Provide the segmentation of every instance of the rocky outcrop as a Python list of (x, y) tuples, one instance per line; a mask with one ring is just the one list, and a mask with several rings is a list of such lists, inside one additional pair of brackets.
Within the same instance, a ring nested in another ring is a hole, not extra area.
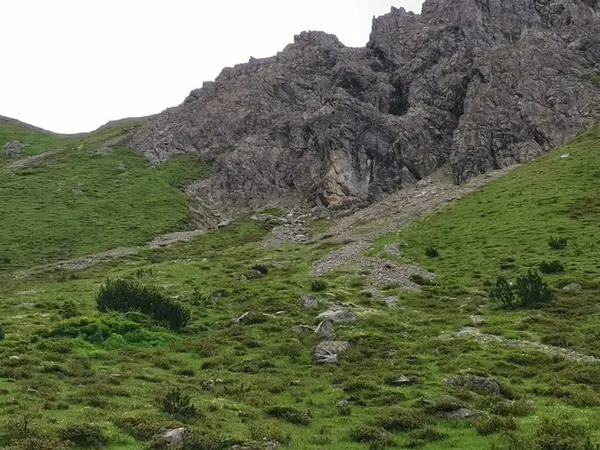
[(148, 121), (133, 138), (133, 147), (157, 164), (182, 153), (192, 153), (215, 167), (212, 179), (194, 186), (193, 196), (200, 199), (198, 208), (206, 223), (216, 223), (223, 217), (211, 217), (225, 212), (299, 200), (332, 208), (357, 208), (425, 177), (443, 165), (450, 163), (457, 183), (481, 173), (533, 158), (570, 138), (594, 122), (600, 103), (600, 7), (597, 0), (427, 0), (420, 15), (397, 9), (373, 21), (373, 30), (366, 48), (347, 48), (334, 36), (319, 32), (303, 32), (278, 55), (225, 69), (217, 79), (192, 92), (182, 105), (168, 110)]

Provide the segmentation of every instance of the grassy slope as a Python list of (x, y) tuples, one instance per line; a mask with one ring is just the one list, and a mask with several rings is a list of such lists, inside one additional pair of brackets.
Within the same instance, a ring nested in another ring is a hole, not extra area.
[(164, 166), (150, 167), (144, 159), (127, 148), (106, 152), (97, 152), (103, 143), (124, 133), (125, 124), (85, 138), (62, 138), (47, 134), (31, 133), (4, 124), (0, 129), (0, 149), (6, 141), (17, 140), (31, 145), (22, 153), (24, 157), (51, 152), (48, 157), (34, 162), (28, 167), (10, 168), (15, 159), (0, 155), (0, 207), (3, 230), (0, 236), (0, 269), (24, 267), (125, 246), (141, 245), (159, 233), (185, 229), (188, 221), (188, 199), (180, 188), (185, 181), (206, 176), (207, 168), (182, 158)]
[[(291, 437), (290, 449), (366, 449), (368, 445), (350, 441), (348, 431), (381, 418), (398, 417), (398, 410), (427, 411), (427, 418), (446, 438), (438, 442), (418, 430), (397, 431), (392, 435), (399, 447), (424, 445), (424, 449), (484, 449), (502, 438), (479, 435), (470, 423), (436, 419), (434, 412), (450, 402), (489, 413), (513, 409), (523, 435), (530, 434), (542, 417), (552, 417), (563, 411), (597, 430), (600, 422), (600, 364), (569, 362), (525, 348), (509, 348), (496, 344), (479, 345), (471, 339), (439, 340), (438, 335), (461, 329), (478, 306), (485, 303), (486, 331), (520, 339), (539, 339), (600, 356), (596, 337), (597, 257), (593, 232), (596, 215), (594, 174), (600, 160), (600, 131), (594, 131), (539, 161), (529, 164), (449, 209), (377, 242), (376, 253), (388, 242), (407, 243), (404, 256), (436, 271), (440, 283), (413, 294), (389, 288), (385, 294), (399, 296), (401, 308), (389, 309), (361, 293), (366, 283), (363, 275), (339, 272), (327, 276), (328, 289), (318, 297), (355, 303), (371, 309), (357, 323), (336, 326), (338, 337), (353, 344), (337, 366), (316, 366), (309, 351), (317, 342), (314, 336), (293, 334), (294, 324), (313, 324), (316, 312), (303, 309), (298, 299), (311, 291), (310, 265), (336, 247), (328, 240), (267, 250), (256, 244), (268, 231), (262, 224), (241, 220), (224, 229), (200, 236), (191, 243), (143, 253), (128, 260), (88, 269), (67, 282), (50, 272), (36, 280), (14, 279), (0, 285), (0, 322), (6, 329), (6, 339), (0, 342), (0, 415), (8, 422), (22, 424), (23, 417), (30, 418), (30, 428), (50, 435), (70, 424), (98, 424), (110, 438), (110, 449), (143, 450), (148, 440), (122, 428), (126, 419), (153, 431), (182, 422), (161, 412), (155, 400), (173, 386), (189, 394), (203, 416), (184, 425), (244, 441)], [(107, 339), (39, 338), (39, 333), (65, 324), (59, 311), (66, 300), (74, 302), (79, 316), (105, 321), (95, 310), (94, 293), (107, 276), (131, 278), (175, 296), (192, 310), (192, 322), (186, 335), (151, 327), (136, 335), (113, 334)], [(565, 275), (544, 277), (555, 285), (577, 279), (585, 288), (581, 295), (559, 292), (556, 306), (536, 311), (506, 311), (486, 303), (485, 286), (499, 274), (512, 277), (543, 259), (560, 259), (568, 265)], [(533, 401), (535, 412), (518, 411), (508, 398), (448, 389), (444, 383), (447, 376), (462, 372), (488, 374), (497, 377), (521, 406)], [(312, 413), (312, 423), (307, 428), (270, 417), (266, 413), (272, 406), (285, 406)], [(266, 277), (243, 282), (239, 277), (257, 262), (270, 267)], [(384, 380), (401, 375), (418, 377), (418, 385), (403, 388), (389, 387)], [(569, 237), (568, 249), (554, 253), (547, 248), (547, 237), (559, 234)], [(431, 244), (440, 249), (441, 259), (426, 259), (423, 250)], [(221, 290), (225, 295), (202, 301), (193, 295), (194, 289), (206, 295)], [(235, 325), (234, 319), (247, 311), (253, 311), (252, 321)], [(338, 401), (350, 400), (351, 414), (339, 414)], [(0, 445), (7, 445), (13, 434), (1, 428)], [(500, 261), (512, 257), (515, 267), (500, 271)], [(220, 380), (211, 391), (202, 388), (208, 380)], [(571, 151), (572, 160), (560, 160), (559, 154)]]

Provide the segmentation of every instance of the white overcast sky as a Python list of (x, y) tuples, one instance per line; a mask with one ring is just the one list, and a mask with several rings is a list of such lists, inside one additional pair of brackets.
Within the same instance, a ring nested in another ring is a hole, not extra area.
[(224, 67), (247, 62), (250, 56), (257, 58), (271, 56), (293, 41), (293, 36), (304, 30), (320, 30), (336, 34), (346, 46), (362, 46), (368, 41), (372, 18), (389, 12), (391, 5), (420, 13), (420, 0), (125, 0), (0, 0), (0, 114), (57, 132), (70, 133), (92, 130), (112, 119), (153, 114), (181, 103), (191, 90), (201, 86), (203, 81), (214, 79)]

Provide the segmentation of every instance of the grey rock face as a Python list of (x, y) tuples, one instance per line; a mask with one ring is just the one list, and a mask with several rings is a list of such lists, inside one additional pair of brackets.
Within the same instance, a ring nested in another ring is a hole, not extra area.
[(317, 345), (315, 349), (315, 357), (317, 362), (321, 364), (333, 364), (337, 363), (340, 355), (345, 352), (350, 348), (350, 344), (345, 341), (324, 341)]
[(20, 156), (21, 151), (29, 146), (28, 144), (22, 144), (21, 142), (17, 141), (10, 141), (12, 142), (7, 142), (4, 146), (4, 148), (6, 156), (11, 156), (16, 157)]
[(405, 185), (413, 184), (443, 165), (450, 163), (458, 183), (486, 171), (529, 160), (570, 138), (592, 124), (600, 103), (600, 85), (593, 81), (600, 68), (600, 8), (598, 0), (427, 0), (420, 15), (393, 8), (390, 13), (375, 19), (367, 48), (347, 48), (334, 36), (319, 32), (304, 32), (276, 56), (224, 69), (217, 79), (192, 92), (182, 104), (152, 118), (133, 138), (132, 146), (156, 163), (187, 152), (214, 166), (213, 178), (193, 185), (194, 209), (207, 226), (214, 226), (237, 211), (294, 199), (329, 207), (354, 208), (375, 201)]
[(335, 323), (342, 323), (357, 322), (358, 318), (355, 313), (350, 310), (345, 308), (330, 310), (320, 313), (315, 320), (329, 320)]
[(301, 298), (302, 305), (303, 307), (307, 309), (317, 308), (319, 304), (318, 300), (315, 296), (311, 295), (306, 295)]
[(183, 443), (185, 437), (186, 429), (184, 428), (178, 428), (176, 429), (168, 430), (162, 435), (163, 439), (167, 444), (172, 445), (178, 445)]
[(314, 332), (316, 334), (320, 337), (326, 340), (333, 340), (336, 338), (336, 334), (334, 326), (332, 320), (322, 320), (317, 327)]
[(470, 390), (476, 392), (491, 394), (500, 394), (500, 386), (498, 382), (492, 378), (490, 378), (472, 375), (461, 375), (450, 378), (446, 381), (447, 386), (458, 387)]

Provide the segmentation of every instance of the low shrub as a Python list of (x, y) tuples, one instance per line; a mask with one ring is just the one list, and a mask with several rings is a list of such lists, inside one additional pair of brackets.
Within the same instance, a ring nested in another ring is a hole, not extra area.
[(269, 442), (276, 442), (284, 446), (288, 446), (291, 444), (292, 438), (291, 434), (287, 433), (281, 429), (262, 423), (258, 425), (254, 423), (249, 425), (248, 429), (250, 438), (252, 441), (260, 443)]
[(327, 289), (327, 285), (325, 281), (321, 280), (314, 280), (311, 284), (311, 290), (314, 292), (318, 292), (323, 291)]
[(118, 428), (129, 434), (137, 440), (150, 440), (162, 430), (167, 429), (172, 429), (182, 427), (181, 423), (171, 421), (167, 421), (163, 418), (159, 418), (148, 414), (130, 416), (113, 418), (112, 421)]
[(436, 258), (440, 256), (440, 254), (438, 250), (436, 248), (432, 247), (428, 247), (427, 249), (426, 247), (425, 254), (426, 256), (432, 258)]
[(372, 425), (382, 428), (390, 432), (400, 432), (423, 428), (425, 426), (429, 423), (429, 419), (422, 411), (406, 409), (398, 409), (392, 411), (390, 414), (377, 418), (372, 421)]
[(377, 449), (378, 448), (393, 447), (395, 444), (393, 437), (383, 429), (375, 426), (365, 425), (360, 425), (353, 428), (349, 431), (349, 439), (354, 442), (369, 444), (371, 448)]
[(267, 415), (280, 419), (293, 424), (308, 426), (312, 420), (312, 416), (309, 411), (305, 412), (297, 410), (291, 407), (271, 407), (266, 411)]
[(503, 277), (498, 277), (495, 287), (491, 289), (489, 294), (491, 300), (505, 307), (512, 308), (520, 307), (531, 308), (550, 303), (554, 300), (554, 294), (547, 282), (543, 281), (538, 273), (530, 271), (525, 275), (518, 277), (514, 285), (509, 284), (507, 280)]
[(545, 274), (550, 274), (561, 273), (565, 271), (564, 265), (560, 262), (560, 261), (556, 260), (551, 262), (542, 261), (539, 266), (541, 272)]
[(160, 401), (160, 406), (162, 411), (176, 417), (180, 417), (188, 419), (192, 419), (198, 417), (199, 413), (195, 405), (192, 404), (190, 396), (185, 394), (180, 391), (175, 389), (167, 393)]
[(530, 270), (527, 274), (517, 278), (515, 285), (516, 293), (520, 301), (522, 307), (533, 307), (542, 304), (551, 303), (554, 299), (554, 295), (549, 285), (541, 279), (538, 273), (535, 273)]
[(173, 330), (178, 331), (186, 326), (190, 317), (189, 311), (182, 306), (155, 289), (147, 287), (141, 286), (135, 282), (121, 279), (107, 280), (105, 284), (101, 286), (96, 298), (97, 307), (100, 312), (117, 311), (121, 312), (138, 311), (148, 315), (158, 322), (166, 325)]
[(558, 237), (553, 237), (549, 238), (548, 243), (548, 244), (551, 249), (558, 250), (564, 249), (567, 245), (568, 241), (566, 238), (560, 236)]
[(478, 418), (473, 424), (479, 435), (488, 435), (497, 433), (517, 430), (518, 426), (516, 420), (511, 416), (490, 415)]
[(448, 435), (442, 432), (431, 426), (426, 426), (425, 428), (412, 432), (409, 437), (409, 440), (406, 446), (408, 448), (418, 448), (422, 447), (428, 443), (433, 442), (441, 441), (447, 439)]
[(59, 431), (59, 434), (62, 440), (71, 442), (79, 447), (96, 449), (106, 447), (108, 444), (108, 439), (101, 428), (95, 425), (72, 425)]
[(79, 316), (80, 315), (78, 311), (77, 307), (74, 301), (71, 300), (67, 300), (62, 303), (59, 310), (59, 314), (62, 318), (67, 319)]

